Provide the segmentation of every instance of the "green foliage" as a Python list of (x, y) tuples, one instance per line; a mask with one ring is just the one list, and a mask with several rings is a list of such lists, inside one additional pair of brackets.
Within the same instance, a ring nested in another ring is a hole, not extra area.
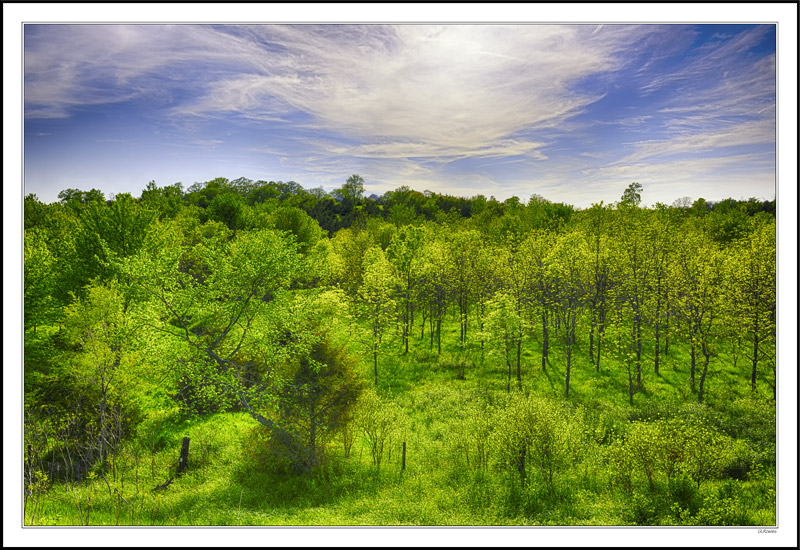
[(372, 459), (373, 466), (380, 468), (387, 445), (391, 444), (392, 438), (402, 430), (403, 424), (402, 414), (392, 402), (380, 397), (372, 387), (362, 393), (357, 403), (355, 421), (367, 440)]
[(287, 382), (278, 392), (279, 420), (282, 426), (291, 436), (273, 436), (272, 448), (277, 456), (287, 459), (293, 471), (304, 472), (317, 467), (324, 459), (325, 447), (336, 433), (347, 432), (352, 428), (347, 424), (353, 421), (355, 403), (361, 392), (363, 384), (356, 376), (354, 370), (355, 362), (343, 347), (334, 345), (324, 338), (312, 345), (308, 353), (294, 358), (284, 366)]
[(531, 464), (548, 484), (552, 484), (554, 475), (567, 467), (577, 459), (580, 448), (582, 427), (582, 419), (578, 414), (569, 412), (565, 406), (556, 401), (513, 394), (495, 416), (493, 422), (496, 428), (492, 435), (493, 447), (496, 451), (499, 464), (510, 471), (517, 470), (524, 479), (526, 475), (527, 464)]
[[(363, 180), (353, 177), (341, 202), (296, 183), (217, 179), (190, 187), (148, 185), (138, 200), (122, 194), (107, 202), (100, 192), (65, 191), (62, 204), (42, 205), (33, 195), (25, 198), (25, 479), (27, 524), (250, 525), (302, 524), (331, 525), (774, 525), (776, 517), (776, 257), (774, 217), (761, 201), (681, 204), (640, 208), (641, 186), (631, 185), (616, 209), (600, 205), (577, 211), (536, 196), (529, 201), (453, 197), (401, 188), (376, 199), (363, 199)], [(182, 437), (192, 437), (188, 470), (163, 489), (152, 490), (174, 476)], [(512, 393), (512, 367), (526, 376)]]

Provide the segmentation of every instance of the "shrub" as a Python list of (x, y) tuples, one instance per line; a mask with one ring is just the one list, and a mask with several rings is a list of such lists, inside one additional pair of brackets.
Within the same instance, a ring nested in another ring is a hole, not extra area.
[(527, 474), (527, 464), (531, 464), (538, 469), (548, 484), (552, 484), (554, 474), (575, 460), (579, 451), (583, 426), (582, 419), (578, 415), (571, 413), (559, 402), (540, 398), (520, 396), (516, 394), (510, 397), (505, 407), (498, 410), (493, 422), (495, 429), (491, 438), (500, 464), (503, 468), (512, 471), (516, 469), (524, 480)]

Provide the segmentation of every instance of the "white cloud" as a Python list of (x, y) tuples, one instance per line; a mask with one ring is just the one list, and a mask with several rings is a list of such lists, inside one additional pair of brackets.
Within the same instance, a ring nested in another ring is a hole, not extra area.
[[(194, 115), (234, 112), (246, 117), (280, 119), (295, 111), (312, 116), (313, 125), (370, 143), (376, 139), (431, 145), (460, 151), (457, 155), (489, 148), (523, 130), (557, 125), (598, 98), (573, 92), (572, 85), (582, 78), (617, 67), (623, 33), (616, 27), (533, 25), (510, 25), (288, 26), (254, 26), (236, 27), (136, 25), (36, 26), (26, 46), (26, 101), (28, 116), (65, 116), (75, 105), (122, 101), (147, 94), (161, 95), (166, 102), (180, 96), (180, 88), (190, 83), (195, 96), (172, 104), (175, 114)], [(626, 28), (625, 44), (637, 29)]]

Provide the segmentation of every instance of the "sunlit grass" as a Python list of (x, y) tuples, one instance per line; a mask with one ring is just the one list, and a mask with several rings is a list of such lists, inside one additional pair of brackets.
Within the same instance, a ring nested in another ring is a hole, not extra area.
[[(329, 441), (323, 466), (302, 476), (269, 469), (253, 435), (258, 424), (245, 413), (224, 413), (188, 418), (169, 411), (147, 418), (122, 448), (114, 477), (97, 469), (88, 478), (74, 484), (53, 483), (48, 490), (26, 500), (27, 525), (137, 525), (141, 526), (298, 525), (669, 525), (708, 521), (769, 525), (775, 522), (774, 410), (763, 387), (752, 395), (745, 365), (734, 370), (724, 345), (708, 371), (705, 401), (716, 416), (719, 426), (743, 441), (741, 461), (729, 472), (732, 477), (706, 482), (699, 491), (659, 479), (653, 488), (639, 482), (630, 494), (615, 484), (603, 460), (607, 444), (624, 432), (630, 420), (644, 420), (677, 413), (684, 404), (697, 402), (689, 380), (690, 352), (685, 344), (672, 344), (668, 355), (662, 356), (659, 375), (654, 373), (652, 349), (646, 347), (642, 369), (643, 388), (634, 395), (634, 406), (629, 405), (627, 370), (617, 360), (609, 342), (602, 356), (599, 372), (589, 359), (586, 340), (578, 342), (573, 354), (569, 400), (564, 397), (566, 360), (563, 347), (554, 336), (546, 369), (542, 371), (540, 339), (535, 333), (523, 343), (521, 385), (512, 370), (511, 391), (561, 401), (582, 412), (585, 448), (567, 471), (559, 473), (551, 485), (532, 466), (524, 483), (515, 472), (501, 471), (492, 460), (487, 468), (475, 464), (474, 449), (464, 452), (464, 443), (482, 406), (496, 406), (505, 400), (508, 369), (471, 340), (465, 351), (459, 344), (457, 330), (445, 328), (441, 356), (426, 337), (412, 336), (409, 354), (405, 354), (399, 339), (388, 335), (379, 362), (378, 391), (399, 406), (404, 418), (403, 427), (391, 436), (381, 468), (374, 467), (364, 439), (357, 439), (350, 456), (345, 459), (340, 439)], [(179, 477), (175, 473), (182, 437), (190, 437), (189, 470)], [(372, 380), (372, 359), (353, 343), (352, 352), (359, 354), (358, 368), (366, 380)], [(406, 465), (402, 470), (402, 442), (406, 442)], [(165, 490), (155, 488), (173, 478)]]

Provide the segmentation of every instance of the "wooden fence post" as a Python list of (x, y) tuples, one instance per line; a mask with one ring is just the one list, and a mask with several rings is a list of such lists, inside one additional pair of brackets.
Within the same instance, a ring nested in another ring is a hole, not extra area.
[(188, 468), (188, 457), (190, 438), (188, 437), (183, 437), (182, 445), (177, 473), (180, 474)]

